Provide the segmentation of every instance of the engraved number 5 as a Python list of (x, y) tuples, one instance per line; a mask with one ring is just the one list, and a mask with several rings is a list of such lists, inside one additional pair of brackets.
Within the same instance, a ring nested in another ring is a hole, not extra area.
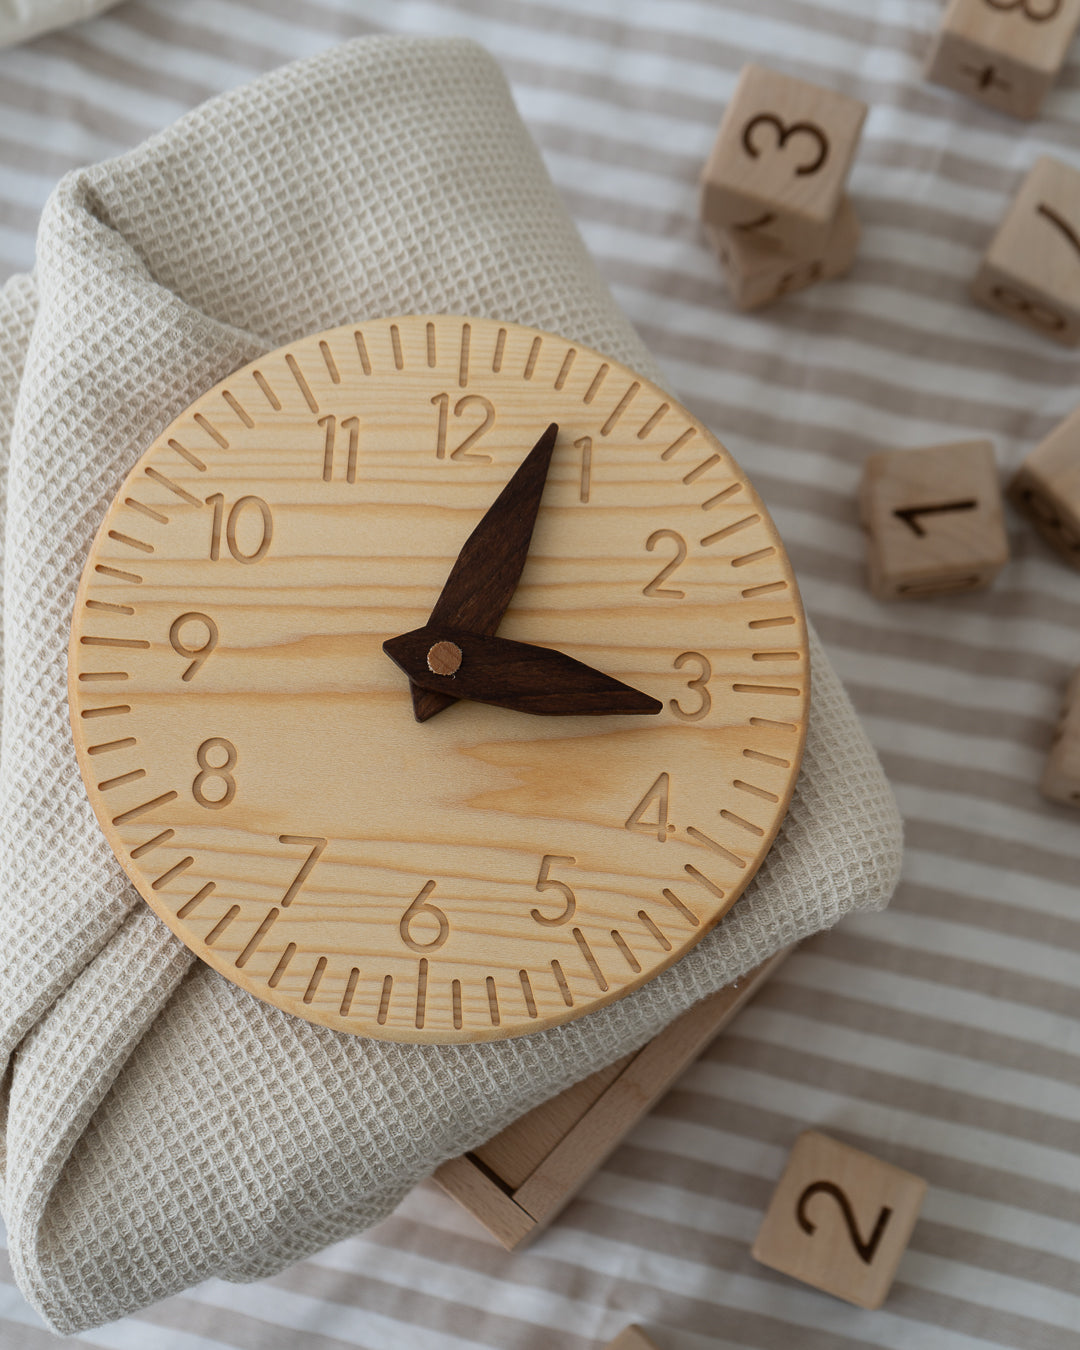
[(568, 856), (544, 855), (540, 866), (535, 889), (541, 892), (547, 890), (557, 890), (563, 895), (566, 901), (564, 909), (553, 917), (544, 917), (537, 908), (532, 908), (531, 915), (534, 920), (542, 925), (553, 926), (560, 925), (570, 920), (576, 909), (576, 896), (569, 885), (550, 877), (549, 872), (552, 864), (560, 864), (574, 865), (576, 859)]

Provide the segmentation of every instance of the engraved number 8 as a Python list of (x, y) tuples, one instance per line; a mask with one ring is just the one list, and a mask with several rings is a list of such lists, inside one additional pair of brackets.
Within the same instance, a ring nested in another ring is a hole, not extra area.
[[(233, 743), (223, 737), (213, 737), (206, 740), (198, 747), (196, 758), (200, 771), (192, 783), (192, 793), (197, 803), (208, 809), (222, 809), (232, 801), (236, 793), (236, 783), (230, 771), (237, 765), (237, 751)], [(208, 797), (205, 793), (205, 784), (214, 779), (222, 780), (225, 790), (221, 797)], [(219, 764), (212, 764), (209, 759), (209, 753), (213, 750), (225, 750), (225, 760)]]

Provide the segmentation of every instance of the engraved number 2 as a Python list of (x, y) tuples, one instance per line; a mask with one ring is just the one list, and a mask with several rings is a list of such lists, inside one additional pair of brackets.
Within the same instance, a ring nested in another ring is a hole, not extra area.
[(842, 1212), (851, 1242), (861, 1260), (869, 1266), (872, 1261), (892, 1213), (891, 1208), (884, 1206), (880, 1210), (875, 1227), (867, 1239), (862, 1239), (858, 1230), (852, 1207), (846, 1193), (832, 1181), (821, 1180), (810, 1184), (801, 1193), (796, 1205), (796, 1216), (800, 1226), (808, 1235), (816, 1232), (816, 1226), (806, 1213), (807, 1203), (817, 1193), (827, 1194), (834, 1199)]
[(773, 113), (761, 113), (749, 120), (742, 130), (742, 142), (745, 152), (752, 158), (759, 158), (761, 153), (758, 143), (760, 137), (754, 138), (758, 128), (768, 126), (776, 131), (776, 149), (783, 148), (792, 137), (803, 136), (817, 149), (794, 169), (796, 176), (808, 176), (820, 171), (827, 159), (829, 151), (829, 142), (821, 128), (811, 122), (799, 121), (786, 125)]
[(662, 529), (653, 532), (646, 541), (647, 550), (652, 552), (663, 539), (670, 539), (676, 544), (676, 556), (666, 564), (656, 576), (643, 587), (643, 594), (648, 596), (681, 599), (686, 595), (684, 591), (671, 588), (664, 588), (660, 585), (674, 572), (687, 557), (687, 545), (682, 536), (672, 529)]

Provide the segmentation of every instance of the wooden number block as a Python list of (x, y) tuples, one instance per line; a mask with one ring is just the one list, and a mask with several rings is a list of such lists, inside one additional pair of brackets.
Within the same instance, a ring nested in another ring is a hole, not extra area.
[(917, 1219), (926, 1189), (925, 1180), (811, 1129), (797, 1139), (751, 1251), (757, 1261), (861, 1307), (874, 1310), (884, 1302)]
[(751, 65), (745, 67), (720, 125), (717, 138), (701, 177), (701, 213), (703, 221), (812, 259), (826, 248), (868, 108), (861, 102), (807, 82)]
[(1049, 799), (1074, 806), (1080, 805), (1080, 668), (1073, 675), (1066, 692), (1065, 702), (1046, 765), (1041, 785), (1042, 792)]
[(999, 111), (1021, 118), (1035, 118), (1046, 94), (1057, 76), (1080, 21), (1080, 0), (951, 0), (934, 43), (927, 70), (928, 78), (978, 100)]
[(608, 1345), (607, 1350), (657, 1350), (655, 1343), (636, 1325), (630, 1325)]
[(1072, 566), (1080, 568), (1080, 407), (1028, 455), (1009, 486), (1009, 497), (1018, 510), (1031, 521), (1047, 541)]
[(644, 1116), (690, 1064), (749, 1001), (793, 950), (790, 946), (779, 951), (746, 976), (689, 1009), (641, 1049), (590, 1076), (526, 1114), (481, 1147), (441, 1165), (433, 1179), (477, 1218), (504, 1247), (512, 1250), (527, 1243), (560, 1212), (633, 1127)]
[(1070, 347), (1080, 343), (1080, 172), (1050, 156), (1040, 156), (1015, 197), (984, 256), (971, 288), (976, 301)]
[(974, 441), (918, 449), (879, 452), (866, 461), (861, 489), (861, 516), (869, 537), (868, 550), (870, 589), (879, 600), (913, 598), (988, 586), (1008, 560), (1008, 544), (1004, 525), (1001, 493), (993, 449), (988, 441)]
[(848, 271), (854, 261), (860, 234), (859, 223), (849, 198), (844, 196), (823, 250), (810, 258), (801, 258), (758, 240), (753, 236), (714, 226), (705, 227), (725, 269), (728, 286), (735, 304), (744, 311), (760, 308), (817, 282), (836, 278)]

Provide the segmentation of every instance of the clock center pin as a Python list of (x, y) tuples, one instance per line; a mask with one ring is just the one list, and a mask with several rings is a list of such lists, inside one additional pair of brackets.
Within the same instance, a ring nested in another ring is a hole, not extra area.
[(453, 676), (460, 667), (462, 662), (462, 652), (459, 646), (452, 642), (443, 640), (436, 643), (430, 648), (427, 654), (427, 662), (429, 670), (438, 675)]

